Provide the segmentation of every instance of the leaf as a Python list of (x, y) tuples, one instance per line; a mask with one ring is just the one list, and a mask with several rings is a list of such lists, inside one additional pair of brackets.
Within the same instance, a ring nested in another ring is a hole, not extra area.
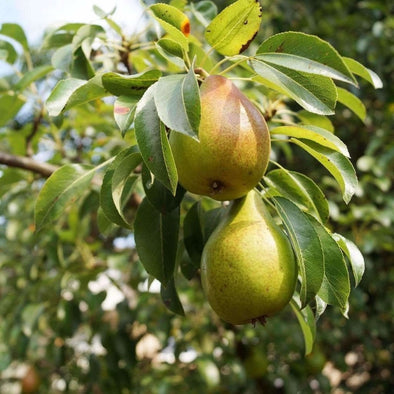
[(144, 162), (157, 179), (175, 196), (177, 186), (178, 178), (176, 167), (164, 126), (161, 122), (158, 115), (154, 99), (156, 85), (152, 85), (145, 93), (137, 105), (135, 120), (135, 131), (136, 137)]
[(75, 52), (80, 48), (81, 48), (86, 58), (89, 59), (91, 52), (92, 45), (97, 35), (101, 33), (106, 33), (103, 27), (99, 25), (87, 24), (83, 24), (77, 31), (72, 40), (73, 50)]
[(190, 32), (190, 22), (187, 16), (180, 11), (176, 8), (167, 4), (159, 3), (160, 4), (155, 4), (150, 7), (153, 17), (157, 20), (168, 36), (179, 44), (186, 53), (188, 46), (188, 41), (187, 37)]
[(37, 230), (59, 218), (64, 211), (67, 205), (74, 201), (87, 190), (97, 168), (92, 168), (92, 166), (76, 164), (67, 164), (54, 172), (45, 183), (38, 196), (35, 207), (35, 224)]
[(161, 74), (160, 70), (150, 70), (145, 72), (137, 74), (125, 76), (117, 73), (110, 72), (102, 74), (102, 83), (105, 89), (115, 96), (122, 96), (122, 95), (135, 97), (138, 98), (142, 97), (146, 90), (160, 78)]
[(305, 109), (311, 112), (322, 115), (330, 115), (334, 113), (337, 97), (337, 93), (335, 85), (331, 79), (320, 75), (315, 75), (299, 72), (292, 70), (286, 69), (280, 66), (273, 66), (256, 59), (250, 61), (253, 68), (259, 76), (252, 79), (265, 85), (270, 88), (290, 97)]
[(333, 176), (339, 184), (342, 194), (343, 199), (347, 204), (354, 194), (358, 184), (357, 177), (354, 169), (350, 160), (340, 153), (310, 141), (301, 141), (293, 138), (290, 140), (305, 150), (321, 163)]
[(305, 110), (301, 110), (296, 113), (296, 115), (301, 121), (303, 125), (313, 125), (327, 130), (333, 133), (334, 131), (334, 127), (332, 123), (328, 117), (326, 116), (316, 114), (309, 112)]
[(113, 190), (113, 184), (116, 188), (116, 182), (113, 182), (114, 174), (117, 168), (120, 166), (124, 159), (131, 155), (137, 154), (137, 150), (136, 147), (131, 147), (121, 151), (114, 159), (112, 163), (108, 167), (104, 176), (100, 192), (100, 205), (105, 216), (112, 222), (122, 227), (130, 228), (130, 225), (124, 217), (122, 213), (118, 210), (117, 206), (114, 201)]
[(362, 64), (351, 58), (343, 57), (344, 62), (351, 71), (353, 73), (360, 76), (374, 86), (375, 90), (383, 87), (383, 83), (379, 76), (376, 73), (362, 65)]
[(21, 79), (14, 85), (14, 90), (23, 90), (27, 87), (33, 82), (37, 80), (42, 78), (49, 73), (54, 69), (52, 66), (44, 65), (35, 68), (25, 73)]
[(7, 41), (1, 40), (0, 41), (0, 60), (3, 60), (9, 63), (9, 64), (13, 64), (16, 60), (18, 56), (17, 52), (11, 43)]
[(114, 170), (112, 176), (112, 196), (114, 204), (119, 214), (125, 222), (128, 222), (126, 217), (124, 216), (123, 211), (124, 205), (128, 202), (131, 192), (133, 186), (137, 178), (133, 173), (136, 168), (142, 161), (141, 154), (138, 152), (134, 152), (134, 148), (130, 153), (123, 157), (119, 164)]
[[(290, 200), (296, 204), (302, 209), (306, 211), (324, 223), (328, 220), (329, 212), (328, 203), (321, 189), (309, 178), (303, 174), (281, 168), (269, 172), (264, 178), (267, 184), (282, 196)], [(271, 189), (269, 194), (272, 194)]]
[(188, 211), (185, 217), (183, 225), (184, 243), (187, 252), (193, 264), (195, 271), (195, 273), (200, 266), (201, 256), (205, 242), (203, 230), (202, 217), (202, 210), (200, 202), (195, 202), (192, 206)]
[(13, 39), (22, 45), (24, 51), (27, 52), (29, 51), (29, 48), (27, 40), (25, 33), (23, 29), (20, 25), (13, 23), (3, 23), (0, 30), (0, 34), (4, 35)]
[(310, 140), (323, 146), (325, 146), (331, 149), (339, 152), (348, 157), (350, 156), (346, 145), (337, 137), (329, 131), (319, 127), (311, 125), (306, 125), (304, 126), (282, 126), (271, 129), (270, 132), (272, 134), (279, 134), (297, 138)]
[(197, 136), (199, 127), (201, 110), (198, 84), (194, 73), (192, 67), (187, 75), (172, 75), (160, 78), (155, 89), (154, 98), (159, 118), (168, 128), (193, 137)]
[(160, 291), (163, 302), (168, 309), (174, 313), (183, 316), (185, 315), (183, 307), (178, 295), (176, 289), (174, 281), (174, 278), (171, 278), (168, 283), (168, 284), (164, 286), (165, 285), (161, 284), (161, 289)]
[(315, 320), (317, 321), (324, 312), (325, 312), (327, 305), (318, 295), (316, 295), (315, 300), (316, 307), (315, 312)]
[(360, 99), (353, 94), (346, 90), (338, 87), (337, 89), (338, 93), (338, 101), (347, 107), (353, 112), (364, 122), (366, 117), (366, 109), (364, 105)]
[(238, 0), (227, 7), (217, 15), (207, 27), (205, 33), (205, 37), (208, 43), (219, 53), (226, 56), (231, 56), (239, 54), (248, 48), (249, 45), (256, 35), (260, 26), (262, 14), (262, 9), (258, 1), (254, 0)]
[(48, 98), (46, 104), (48, 112), (50, 116), (57, 116), (61, 113), (75, 106), (87, 103), (94, 100), (104, 97), (108, 95), (101, 83), (101, 77), (98, 75), (88, 81), (72, 78), (62, 80), (58, 82)]
[(256, 51), (256, 55), (264, 54), (263, 57), (266, 61), (276, 65), (288, 67), (292, 69), (309, 73), (315, 73), (347, 82), (357, 86), (356, 80), (341, 56), (329, 43), (316, 36), (298, 32), (283, 32), (270, 37), (262, 43)]
[(71, 68), (73, 54), (72, 51), (72, 44), (62, 46), (56, 50), (53, 54), (51, 58), (51, 62), (54, 68), (64, 71), (69, 73)]
[(166, 52), (173, 56), (183, 59), (183, 55), (184, 55), (182, 46), (177, 42), (174, 40), (167, 38), (163, 38), (159, 40), (158, 39), (157, 45), (161, 48)]
[(169, 212), (178, 207), (183, 198), (185, 191), (182, 187), (178, 184), (175, 196), (159, 181), (153, 177), (149, 170), (146, 166), (143, 166), (142, 171), (142, 180), (143, 186), (146, 196), (152, 205), (160, 212), (164, 214)]
[(324, 261), (322, 249), (317, 233), (307, 217), (295, 204), (283, 197), (275, 197), (274, 200), (276, 207), (291, 240), (297, 259), (299, 271), (301, 278), (301, 286), (300, 295), (302, 307), (304, 307), (312, 300), (319, 290), (322, 283), (324, 272)]
[(187, 37), (190, 33), (190, 22), (188, 17), (181, 11), (177, 8), (173, 6), (162, 3), (158, 3), (160, 4), (155, 4), (149, 7), (155, 17), (166, 31), (171, 34), (172, 29), (168, 30), (169, 25), (175, 28), (180, 31), (183, 35)]
[(24, 97), (22, 96), (11, 94), (0, 95), (0, 109), (1, 107), (0, 116), (0, 128), (7, 124), (7, 122), (15, 117), (26, 101)]
[(301, 328), (303, 334), (305, 346), (305, 355), (309, 355), (312, 351), (316, 333), (316, 325), (314, 316), (312, 311), (310, 307), (308, 306), (301, 310), (300, 307), (299, 300), (294, 299), (289, 302), (296, 316)]
[(191, 8), (196, 19), (205, 27), (207, 27), (212, 20), (214, 19), (217, 14), (218, 10), (216, 4), (213, 2), (208, 0), (204, 0), (194, 3), (190, 3)]
[(160, 281), (163, 285), (167, 285), (170, 280), (173, 276), (175, 266), (178, 240), (179, 222), (179, 209), (175, 209), (166, 215), (160, 213), (151, 205), (147, 198), (144, 198), (137, 211), (134, 226), (134, 233), (137, 252), (144, 267), (149, 274)]
[(365, 263), (364, 258), (357, 246), (353, 242), (339, 234), (334, 233), (333, 236), (336, 241), (343, 251), (349, 260), (352, 269), (355, 282), (355, 287), (357, 287), (361, 280), (363, 276), (365, 269)]
[(138, 99), (134, 97), (125, 96), (121, 96), (117, 98), (114, 104), (114, 118), (123, 136), (125, 135), (127, 131), (130, 127), (134, 119), (135, 112), (138, 101)]
[(346, 318), (348, 299), (350, 292), (350, 285), (348, 271), (341, 250), (336, 242), (322, 225), (314, 218), (310, 216), (309, 219), (318, 235), (321, 242), (324, 259), (324, 275), (321, 287), (317, 295), (327, 304), (339, 306), (342, 313)]

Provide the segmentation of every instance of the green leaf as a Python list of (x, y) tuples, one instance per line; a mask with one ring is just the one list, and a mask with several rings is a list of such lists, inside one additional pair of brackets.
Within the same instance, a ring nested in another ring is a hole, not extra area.
[(342, 194), (343, 199), (347, 204), (354, 194), (358, 184), (356, 173), (350, 160), (340, 153), (310, 141), (301, 141), (293, 138), (290, 140), (305, 150), (321, 163), (333, 176), (339, 184)]
[(257, 55), (264, 54), (265, 61), (278, 65), (309, 73), (315, 73), (347, 82), (357, 86), (356, 80), (341, 56), (329, 43), (316, 36), (298, 32), (283, 32), (270, 37), (261, 44), (256, 52)]
[(175, 209), (165, 215), (156, 210), (150, 203), (147, 198), (144, 198), (137, 211), (134, 226), (134, 233), (137, 252), (142, 263), (147, 272), (155, 278), (159, 280), (163, 285), (167, 285), (170, 280), (173, 276), (176, 260), (179, 225), (179, 209)]
[(135, 112), (138, 101), (138, 99), (134, 97), (125, 96), (121, 96), (117, 98), (114, 104), (114, 118), (121, 131), (123, 137), (127, 131), (130, 127), (134, 119)]
[(130, 96), (138, 98), (142, 97), (146, 90), (160, 78), (161, 74), (160, 70), (150, 70), (145, 72), (137, 74), (127, 76), (111, 72), (105, 73), (102, 76), (102, 83), (105, 89), (115, 96)]
[(135, 120), (135, 131), (136, 137), (144, 162), (157, 179), (175, 196), (177, 186), (178, 178), (176, 167), (164, 126), (161, 122), (158, 115), (155, 103), (154, 97), (156, 85), (152, 85), (145, 93), (137, 106)]
[(315, 340), (316, 332), (316, 325), (314, 316), (312, 311), (309, 305), (301, 310), (299, 300), (294, 297), (290, 304), (296, 316), (301, 328), (303, 334), (305, 346), (305, 356), (312, 352), (313, 346)]
[(364, 122), (366, 117), (366, 109), (364, 105), (360, 99), (353, 94), (346, 90), (338, 87), (337, 89), (338, 93), (338, 101), (347, 107), (352, 111)]
[(75, 106), (87, 103), (94, 100), (107, 96), (108, 94), (101, 84), (101, 76), (97, 75), (88, 81), (72, 78), (62, 80), (58, 82), (48, 98), (46, 104), (48, 112), (50, 116), (57, 116), (61, 113)]
[(156, 86), (154, 97), (158, 115), (161, 120), (167, 127), (171, 129), (193, 137), (197, 136), (199, 127), (201, 110), (198, 84), (192, 68), (187, 75), (172, 75), (160, 78)]
[(55, 69), (58, 69), (64, 71), (68, 73), (70, 72), (73, 58), (72, 48), (72, 44), (68, 44), (57, 49), (53, 54), (51, 58), (51, 63)]
[(205, 242), (203, 230), (202, 215), (203, 214), (200, 202), (195, 202), (192, 206), (188, 211), (185, 217), (183, 225), (184, 240), (184, 244), (187, 252), (193, 264), (196, 273), (200, 266), (201, 257), (203, 249)]
[(315, 300), (316, 307), (315, 308), (315, 320), (317, 321), (324, 312), (325, 312), (327, 305), (318, 295), (316, 295)]
[(157, 45), (161, 48), (166, 52), (173, 56), (183, 59), (184, 54), (182, 46), (176, 41), (168, 38), (163, 38), (159, 40), (158, 39)]
[(169, 212), (178, 207), (183, 198), (185, 190), (178, 184), (175, 196), (171, 193), (169, 191), (161, 182), (154, 178), (148, 168), (144, 165), (142, 169), (142, 180), (143, 186), (146, 196), (152, 205), (160, 212), (164, 214)]
[(184, 310), (176, 290), (174, 279), (172, 277), (166, 285), (161, 284), (161, 291), (160, 291), (163, 302), (168, 309), (174, 313), (183, 316), (185, 315)]
[(103, 27), (99, 25), (95, 25), (85, 24), (78, 29), (72, 40), (73, 50), (75, 52), (80, 48), (81, 48), (86, 58), (89, 59), (91, 53), (92, 45), (97, 36), (97, 35), (106, 33)]
[(321, 287), (318, 293), (318, 295), (325, 303), (338, 306), (345, 317), (347, 317), (348, 298), (350, 293), (350, 285), (348, 271), (341, 250), (336, 242), (322, 225), (314, 218), (310, 216), (309, 219), (318, 235), (321, 242), (324, 259), (324, 275)]
[(17, 52), (11, 43), (7, 41), (1, 40), (0, 41), (0, 60), (3, 60), (9, 63), (9, 64), (13, 64), (16, 60), (18, 56)]
[(37, 230), (59, 218), (64, 211), (67, 205), (74, 201), (88, 189), (96, 168), (92, 168), (92, 166), (76, 164), (67, 164), (56, 171), (49, 177), (40, 192), (35, 205), (35, 224)]
[(180, 44), (184, 51), (187, 51), (188, 47), (188, 41), (187, 37), (190, 32), (190, 22), (187, 16), (175, 7), (162, 3), (158, 3), (160, 4), (155, 4), (149, 7), (152, 12), (153, 17), (157, 20), (164, 30), (168, 33), (169, 37), (173, 39)]
[(207, 27), (212, 20), (214, 19), (217, 14), (218, 10), (216, 5), (214, 2), (207, 0), (202, 0), (204, 1), (199, 1), (194, 3), (190, 3), (191, 8), (196, 19), (205, 27)]
[[(327, 221), (329, 214), (329, 210), (328, 203), (321, 189), (309, 178), (303, 174), (281, 168), (269, 172), (264, 178), (267, 184), (272, 188), (280, 195), (290, 200), (299, 206), (303, 210), (309, 213), (324, 223)], [(269, 191), (271, 195), (277, 195), (276, 193), (272, 193), (271, 188)]]
[(188, 17), (181, 11), (177, 8), (173, 6), (163, 3), (159, 3), (151, 6), (149, 8), (152, 12), (155, 18), (170, 35), (173, 30), (171, 29), (167, 30), (170, 25), (187, 37), (190, 33), (190, 22)]
[(133, 175), (133, 172), (138, 165), (142, 162), (141, 154), (138, 152), (132, 152), (127, 155), (120, 161), (118, 166), (114, 170), (112, 176), (112, 196), (114, 204), (119, 214), (125, 222), (129, 222), (123, 213), (123, 209), (125, 205), (128, 201), (134, 184), (138, 176)]
[(42, 78), (52, 71), (53, 71), (54, 68), (52, 66), (44, 65), (35, 68), (25, 73), (21, 79), (15, 84), (14, 89), (17, 90), (23, 90), (28, 87), (31, 83)]
[(218, 52), (223, 55), (230, 56), (239, 54), (248, 48), (249, 45), (256, 35), (260, 26), (262, 14), (262, 10), (258, 1), (254, 0), (238, 0), (227, 7), (217, 15), (207, 27), (205, 33), (205, 37), (208, 43)]
[[(130, 228), (130, 225), (122, 213), (123, 209), (122, 204), (115, 204), (114, 200), (113, 189), (115, 189), (117, 185), (116, 181), (113, 180), (115, 171), (120, 167), (123, 161), (129, 157), (134, 160), (136, 154), (138, 154), (136, 147), (132, 147), (123, 150), (119, 153), (117, 155), (107, 169), (104, 176), (100, 192), (100, 205), (105, 216), (112, 222), (122, 227)], [(118, 210), (117, 205), (121, 207), (120, 211)]]
[(330, 119), (326, 116), (316, 114), (309, 112), (305, 110), (301, 110), (296, 113), (296, 115), (301, 121), (303, 125), (313, 125), (327, 130), (333, 133), (334, 131), (334, 127)]
[(352, 270), (355, 282), (355, 286), (358, 286), (363, 276), (365, 269), (365, 263), (364, 258), (357, 246), (353, 242), (339, 234), (334, 233), (333, 236), (336, 241), (343, 251), (349, 260)]
[(383, 87), (383, 83), (379, 76), (376, 73), (362, 65), (362, 64), (351, 58), (343, 57), (343, 59), (345, 63), (352, 73), (358, 75), (367, 81), (374, 86), (375, 90)]
[(271, 129), (270, 132), (272, 134), (279, 134), (297, 138), (310, 140), (319, 144), (327, 147), (331, 149), (339, 152), (348, 157), (350, 156), (346, 145), (337, 137), (329, 131), (319, 127), (311, 125), (306, 125), (304, 126), (282, 126)]
[(13, 23), (3, 23), (0, 30), (0, 34), (4, 35), (13, 39), (22, 45), (24, 51), (27, 52), (29, 51), (29, 48), (26, 36), (24, 31), (20, 25)]
[(337, 91), (335, 85), (331, 79), (327, 77), (319, 75), (313, 75), (284, 68), (280, 66), (272, 66), (255, 58), (250, 61), (253, 68), (259, 76), (252, 79), (272, 89), (277, 91), (290, 97), (305, 109), (311, 112), (322, 115), (329, 115), (334, 114), (337, 96)]
[(17, 114), (26, 101), (24, 97), (22, 96), (11, 94), (0, 95), (0, 106), (1, 110), (0, 113), (0, 128), (8, 123), (7, 122), (14, 118)]
[(324, 261), (322, 249), (319, 238), (314, 228), (307, 217), (295, 204), (283, 197), (275, 197), (274, 200), (276, 207), (291, 240), (297, 259), (299, 271), (301, 278), (301, 286), (300, 295), (302, 307), (304, 307), (315, 297), (321, 286), (324, 273)]

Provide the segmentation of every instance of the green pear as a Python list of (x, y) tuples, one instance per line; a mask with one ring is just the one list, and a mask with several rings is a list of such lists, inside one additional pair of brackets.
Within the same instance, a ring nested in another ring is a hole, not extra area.
[(200, 88), (201, 106), (201, 117), (199, 129), (198, 140), (177, 132), (171, 132), (170, 142), (179, 178), (179, 182), (184, 188), (192, 193), (209, 196), (217, 200), (232, 200), (243, 196), (260, 181), (268, 165), (270, 150), (270, 138), (268, 128), (264, 118), (260, 112), (240, 90), (228, 79), (222, 76), (214, 75), (206, 77)]
[(233, 202), (229, 210), (218, 226), (208, 239), (203, 251), (201, 265), (201, 278), (204, 291), (213, 310), (225, 321), (236, 325), (259, 321), (264, 323), (266, 318), (280, 312), (289, 302), (295, 289), (297, 274), (297, 268), (292, 248), (287, 236), (275, 222), (258, 193), (252, 190), (244, 197)]

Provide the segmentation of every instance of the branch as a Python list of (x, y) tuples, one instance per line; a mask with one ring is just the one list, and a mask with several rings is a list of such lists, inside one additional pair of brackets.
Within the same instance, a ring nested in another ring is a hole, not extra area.
[(11, 167), (15, 167), (20, 168), (34, 172), (44, 176), (45, 177), (49, 177), (52, 173), (58, 169), (58, 166), (53, 165), (47, 163), (39, 162), (29, 157), (18, 156), (14, 155), (4, 152), (0, 151), (0, 164), (4, 164)]

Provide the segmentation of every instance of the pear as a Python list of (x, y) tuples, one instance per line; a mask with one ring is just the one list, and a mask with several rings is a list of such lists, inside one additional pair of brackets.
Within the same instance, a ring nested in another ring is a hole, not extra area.
[(207, 241), (202, 254), (201, 269), (201, 277), (203, 289), (212, 308), (224, 321), (236, 325), (259, 321), (264, 324), (266, 318), (280, 312), (289, 302), (295, 289), (297, 274), (297, 269), (293, 251), (287, 236), (275, 222), (258, 193), (252, 190), (244, 197), (233, 202), (229, 210)]
[(268, 128), (264, 118), (260, 112), (240, 90), (228, 79), (222, 76), (214, 75), (206, 77), (200, 88), (201, 106), (201, 117), (199, 129), (198, 140), (177, 132), (171, 132), (170, 142), (179, 178), (179, 182), (184, 188), (192, 193), (209, 196), (217, 200), (232, 200), (243, 196), (260, 181), (268, 165), (270, 150), (270, 138)]

